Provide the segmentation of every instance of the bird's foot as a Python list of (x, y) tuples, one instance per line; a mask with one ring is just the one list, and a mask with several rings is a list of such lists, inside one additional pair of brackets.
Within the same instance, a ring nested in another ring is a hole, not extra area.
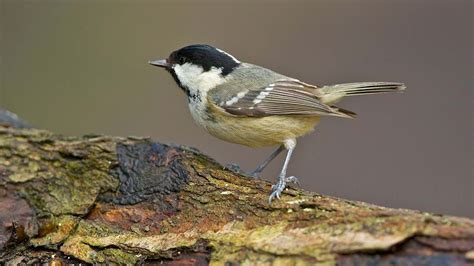
[(280, 178), (278, 182), (276, 184), (272, 185), (271, 193), (269, 197), (269, 204), (271, 204), (272, 200), (275, 198), (280, 199), (280, 196), (286, 186), (286, 178)]
[(227, 164), (224, 168), (224, 169), (229, 170), (238, 174), (244, 174), (243, 170), (241, 168), (238, 164), (232, 163)]
[(281, 194), (284, 190), (286, 187), (286, 183), (294, 183), (298, 185), (300, 184), (298, 180), (295, 176), (291, 176), (289, 177), (280, 177), (277, 183), (273, 185), (272, 186), (271, 193), (269, 197), (269, 204), (271, 204), (272, 200), (275, 198), (280, 199)]

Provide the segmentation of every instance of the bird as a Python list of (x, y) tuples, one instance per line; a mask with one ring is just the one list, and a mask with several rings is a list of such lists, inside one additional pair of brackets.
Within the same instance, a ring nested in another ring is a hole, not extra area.
[(321, 117), (328, 116), (344, 118), (355, 118), (356, 113), (333, 105), (343, 98), (349, 96), (397, 92), (405, 91), (406, 85), (398, 82), (358, 82), (319, 86), (313, 85), (260, 66), (240, 61), (235, 57), (225, 51), (207, 44), (192, 44), (174, 51), (165, 59), (148, 61), (151, 65), (163, 68), (170, 73), (176, 83), (186, 94), (190, 113), (197, 124), (212, 135), (222, 140), (254, 148), (272, 146), (279, 147), (249, 175), (259, 178), (266, 166), (283, 151), (287, 151), (285, 159), (277, 181), (272, 186), (268, 200), (270, 205), (275, 198), (279, 199), (288, 182), (299, 182), (295, 176), (287, 176), (288, 165), (296, 146), (298, 138), (311, 132), (319, 122)]

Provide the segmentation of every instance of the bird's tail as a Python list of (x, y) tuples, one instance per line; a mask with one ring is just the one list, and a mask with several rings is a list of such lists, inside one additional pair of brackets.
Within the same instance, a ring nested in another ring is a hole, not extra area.
[(323, 103), (328, 104), (332, 104), (340, 100), (342, 97), (355, 95), (376, 94), (380, 93), (399, 92), (405, 90), (406, 86), (402, 83), (388, 82), (359, 82), (355, 83), (348, 83), (324, 86), (319, 88), (319, 92), (323, 95), (320, 96)]

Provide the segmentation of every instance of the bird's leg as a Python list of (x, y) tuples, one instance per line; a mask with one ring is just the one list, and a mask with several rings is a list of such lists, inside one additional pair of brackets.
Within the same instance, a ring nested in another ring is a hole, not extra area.
[(261, 173), (272, 160), (274, 159), (285, 149), (283, 145), (282, 145), (276, 150), (263, 162), (253, 171), (248, 175), (250, 175), (258, 179), (259, 178)]
[(285, 144), (285, 146), (288, 150), (284, 164), (279, 176), (279, 179), (276, 184), (273, 185), (271, 193), (269, 197), (269, 202), (271, 205), (271, 202), (275, 197), (279, 199), (281, 194), (285, 188), (287, 182), (297, 182), (297, 181), (296, 177), (292, 176), (290, 177), (286, 177), (286, 173), (289, 161), (290, 161), (292, 153), (296, 145), (296, 142), (292, 141), (290, 146)]

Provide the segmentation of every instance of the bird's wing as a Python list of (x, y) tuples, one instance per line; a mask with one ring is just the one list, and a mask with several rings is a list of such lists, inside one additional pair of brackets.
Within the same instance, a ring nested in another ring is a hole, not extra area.
[[(259, 88), (241, 88), (230, 92), (228, 88), (226, 92), (221, 91), (221, 93), (217, 90), (224, 90), (224, 88), (217, 88), (209, 92), (208, 98), (211, 103), (222, 109), (227, 113), (232, 115), (254, 117), (259, 117), (277, 115), (321, 115), (330, 116), (353, 117), (354, 113), (332, 106), (327, 105), (321, 102), (318, 96), (318, 91), (316, 86), (304, 83), (295, 79), (281, 79)], [(215, 96), (218, 92), (220, 96), (218, 102)]]

